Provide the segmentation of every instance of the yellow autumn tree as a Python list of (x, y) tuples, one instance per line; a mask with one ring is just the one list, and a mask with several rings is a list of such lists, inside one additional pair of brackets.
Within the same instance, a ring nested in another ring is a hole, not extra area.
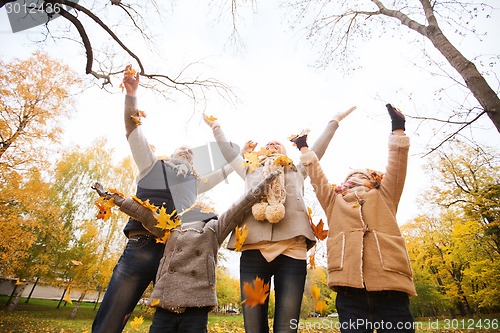
[(42, 163), (47, 160), (47, 151), (53, 145), (59, 142), (62, 131), (61, 120), (71, 115), (74, 109), (74, 90), (80, 87), (81, 81), (74, 71), (60, 61), (40, 52), (34, 52), (30, 58), (24, 60), (17, 58), (7, 62), (0, 59), (0, 177), (9, 169), (26, 169), (36, 164), (42, 170)]

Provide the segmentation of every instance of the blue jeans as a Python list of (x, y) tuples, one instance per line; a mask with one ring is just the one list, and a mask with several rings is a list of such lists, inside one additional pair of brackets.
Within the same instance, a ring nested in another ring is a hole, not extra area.
[(201, 308), (187, 308), (184, 313), (174, 313), (158, 307), (153, 318), (152, 324), (150, 327), (149, 333), (207, 333), (208, 314), (212, 308), (208, 307), (203, 307)]
[[(292, 332), (298, 331), (292, 328), (292, 321), (298, 324), (307, 271), (305, 260), (297, 260), (284, 255), (280, 255), (271, 262), (267, 261), (258, 250), (248, 250), (242, 252), (240, 259), (240, 285), (243, 301), (246, 297), (243, 292), (243, 286), (245, 282), (250, 283), (253, 287), (253, 280), (258, 277), (264, 280), (264, 283), (269, 283), (274, 275), (275, 305), (274, 324), (273, 333)], [(244, 324), (246, 333), (260, 333), (269, 332), (268, 317), (268, 310), (269, 296), (264, 304), (253, 307), (243, 305)]]
[(103, 299), (92, 325), (92, 333), (120, 333), (124, 328), (129, 317), (149, 284), (155, 280), (156, 274), (160, 260), (163, 256), (164, 244), (156, 243), (155, 237), (149, 236), (134, 236), (129, 238), (125, 249), (117, 263)]
[(415, 332), (414, 327), (414, 319), (409, 307), (409, 298), (406, 293), (397, 291), (376, 291), (370, 292), (363, 289), (344, 287), (337, 287), (336, 305), (339, 316), (340, 327), (342, 333), (350, 333), (373, 332), (375, 328), (378, 333), (391, 332)]

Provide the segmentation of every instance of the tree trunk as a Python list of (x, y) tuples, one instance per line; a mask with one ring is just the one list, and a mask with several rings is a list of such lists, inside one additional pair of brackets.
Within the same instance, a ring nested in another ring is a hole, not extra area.
[(37, 277), (35, 282), (25, 302), (25, 303), (29, 303), (29, 301), (33, 293), (35, 288), (36, 288), (37, 284), (39, 281), (39, 277)]
[(16, 283), (15, 287), (14, 288), (6, 305), (9, 312), (14, 310), (18, 303), (28, 283)]
[(429, 26), (427, 29), (427, 36), (436, 48), (447, 60), (450, 64), (461, 76), (469, 89), (473, 95), (486, 112), (488, 116), (500, 134), (500, 99), (477, 69), (475, 65), (461, 54), (450, 42), (444, 35), (438, 26)]
[(73, 319), (75, 318), (80, 305), (84, 298), (86, 293), (86, 291), (84, 291), (80, 296), (71, 313), (69, 317), (69, 319)]

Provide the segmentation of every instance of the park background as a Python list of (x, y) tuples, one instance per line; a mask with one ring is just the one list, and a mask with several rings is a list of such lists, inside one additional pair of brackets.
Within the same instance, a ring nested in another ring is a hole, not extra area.
[[(337, 184), (351, 168), (366, 167), (381, 170), (385, 169), (387, 140), (391, 124), (385, 109), (386, 102), (398, 106), (407, 116), (407, 134), (412, 138), (407, 182), (398, 212), (398, 219), (407, 239), (419, 296), (411, 301), (415, 315), (422, 317), (480, 317), (500, 313), (498, 205), (499, 192), (498, 131), (485, 115), (449, 140), (445, 140), (454, 130), (446, 124), (431, 120), (445, 110), (457, 110), (456, 104), (475, 109), (468, 92), (456, 87), (459, 80), (430, 46), (403, 28), (382, 32), (375, 38), (358, 41), (347, 62), (317, 63), (323, 46), (307, 41), (305, 29), (290, 30), (290, 14), (278, 4), (261, 2), (240, 7), (237, 21), (238, 35), (234, 38), (233, 20), (224, 1), (218, 6), (201, 1), (170, 4), (157, 16), (147, 10), (153, 43), (146, 43), (131, 32), (133, 28), (121, 16), (118, 21), (112, 6), (101, 5), (113, 27), (146, 62), (152, 72), (179, 73), (187, 66), (180, 77), (216, 78), (231, 88), (234, 95), (208, 89), (196, 93), (196, 98), (175, 88), (161, 92), (143, 87), (139, 92), (139, 108), (148, 114), (143, 121), (144, 130), (159, 154), (170, 154), (175, 147), (186, 143), (194, 147), (203, 146), (212, 140), (211, 132), (202, 119), (202, 111), (215, 116), (230, 139), (240, 144), (250, 139), (262, 144), (275, 138), (285, 142), (287, 137), (308, 127), (312, 142), (336, 113), (355, 105), (358, 109), (342, 122), (322, 162), (332, 182)], [(75, 301), (85, 294), (101, 297), (112, 269), (125, 243), (121, 230), (127, 218), (116, 212), (106, 224), (95, 218), (95, 194), (89, 188), (95, 180), (133, 195), (134, 172), (122, 126), (123, 95), (118, 74), (104, 90), (100, 81), (84, 74), (85, 57), (81, 46), (73, 41), (56, 38), (57, 32), (64, 36), (67, 25), (61, 17), (50, 23), (50, 35), (44, 25), (12, 34), (5, 7), (0, 10), (0, 40), (4, 82), (23, 82), (23, 77), (14, 78), (16, 71), (8, 72), (6, 64), (13, 64), (19, 76), (25, 71), (42, 79), (71, 72), (83, 82), (78, 87), (67, 84), (74, 104), (67, 103), (68, 118), (56, 118), (41, 125), (62, 131), (58, 141), (21, 141), (9, 148), (0, 163), (13, 156), (25, 156), (27, 160), (13, 168), (2, 166), (1, 275), (12, 285), (30, 281), (57, 287), (62, 300), (67, 292)], [(498, 91), (499, 10), (478, 4), (476, 15), (469, 13), (474, 27), (465, 32), (446, 30), (455, 46), (478, 66), (494, 90)], [(326, 244), (318, 242), (314, 258), (318, 270), (310, 270), (304, 305), (304, 317), (315, 311), (315, 303), (309, 292), (314, 285), (321, 285), (321, 299), (327, 303), (324, 314), (335, 312), (334, 295), (326, 286)], [(222, 307), (238, 307), (238, 253), (222, 251), (219, 287)], [(243, 182), (233, 174), (203, 198), (221, 212), (243, 191)], [(135, 60), (119, 53), (103, 59), (103, 66), (111, 64), (118, 69)], [(324, 216), (309, 186), (305, 192), (316, 223)], [(94, 29), (92, 39), (103, 51), (110, 43)], [(288, 155), (298, 162), (298, 152), (287, 142)], [(429, 62), (423, 54), (429, 54), (435, 62)], [(23, 203), (12, 208), (11, 202)]]

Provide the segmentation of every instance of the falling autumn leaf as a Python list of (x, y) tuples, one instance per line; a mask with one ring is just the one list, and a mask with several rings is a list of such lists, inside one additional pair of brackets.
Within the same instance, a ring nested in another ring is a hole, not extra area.
[(305, 135), (309, 134), (310, 130), (308, 129), (304, 129), (301, 133), (297, 135), (297, 134), (290, 135), (288, 138), (288, 140), (293, 142), (293, 145), (296, 146), (296, 144), (292, 141), (294, 140), (297, 138), (298, 138)]
[(236, 237), (235, 244), (235, 250), (241, 253), (242, 247), (245, 241), (249, 231), (247, 226), (245, 225), (241, 226), (243, 227), (236, 227), (235, 232)]
[(322, 314), (326, 308), (327, 305), (325, 300), (320, 300), (322, 301), (316, 301), (315, 306), (316, 313), (317, 312)]
[(70, 288), (68, 287), (66, 291), (65, 295), (63, 299), (64, 301), (70, 304), (72, 304), (72, 301), (70, 297)]
[(288, 167), (294, 167), (293, 160), (289, 158), (289, 157), (285, 155), (280, 155), (282, 156), (277, 157), (274, 162), (275, 164)]
[(177, 216), (175, 210), (170, 214), (167, 213), (166, 208), (162, 206), (159, 211), (159, 214), (155, 215), (155, 219), (156, 219), (158, 223), (154, 226), (156, 227), (168, 231), (180, 225), (180, 221)]
[(266, 157), (274, 153), (274, 151), (272, 150), (266, 149), (265, 147), (261, 147), (261, 148), (257, 153), (258, 156), (262, 156)]
[(264, 304), (268, 296), (270, 286), (270, 282), (264, 284), (264, 280), (258, 277), (256, 277), (253, 281), (254, 288), (249, 282), (244, 282), (243, 292), (247, 298), (242, 302), (247, 306), (253, 307), (259, 304)]
[(316, 285), (314, 285), (311, 290), (312, 295), (315, 300), (318, 301), (320, 294), (320, 288)]
[(310, 269), (314, 269), (316, 268), (315, 261), (315, 255), (314, 253), (309, 255), (309, 261)]
[(142, 324), (143, 324), (144, 319), (143, 316), (139, 316), (141, 317), (134, 317), (133, 321), (130, 322), (130, 324), (132, 328), (136, 328)]
[(138, 126), (142, 124), (142, 122), (141, 118), (146, 118), (146, 114), (145, 112), (140, 110), (136, 110), (136, 112), (130, 116), (134, 122), (136, 126)]
[(311, 220), (311, 222), (310, 223), (313, 230), (313, 232), (317, 239), (322, 240), (326, 239), (326, 238), (328, 235), (328, 230), (323, 229), (324, 227), (324, 223), (322, 219), (321, 218), (317, 225), (314, 225)]
[(156, 237), (156, 243), (159, 243), (166, 244), (167, 241), (170, 235), (170, 232), (168, 231), (166, 232), (165, 232), (164, 236), (160, 238), (158, 237)]
[(253, 172), (254, 170), (260, 166), (260, 163), (258, 155), (254, 152), (249, 152), (251, 153), (245, 153), (244, 155), (244, 159), (243, 166), (249, 168), (249, 172)]
[(309, 220), (312, 221), (312, 209), (309, 207), (307, 207), (307, 211)]
[(160, 300), (155, 298), (156, 299), (153, 299), (150, 305), (152, 307), (153, 307), (157, 306), (160, 302)]

